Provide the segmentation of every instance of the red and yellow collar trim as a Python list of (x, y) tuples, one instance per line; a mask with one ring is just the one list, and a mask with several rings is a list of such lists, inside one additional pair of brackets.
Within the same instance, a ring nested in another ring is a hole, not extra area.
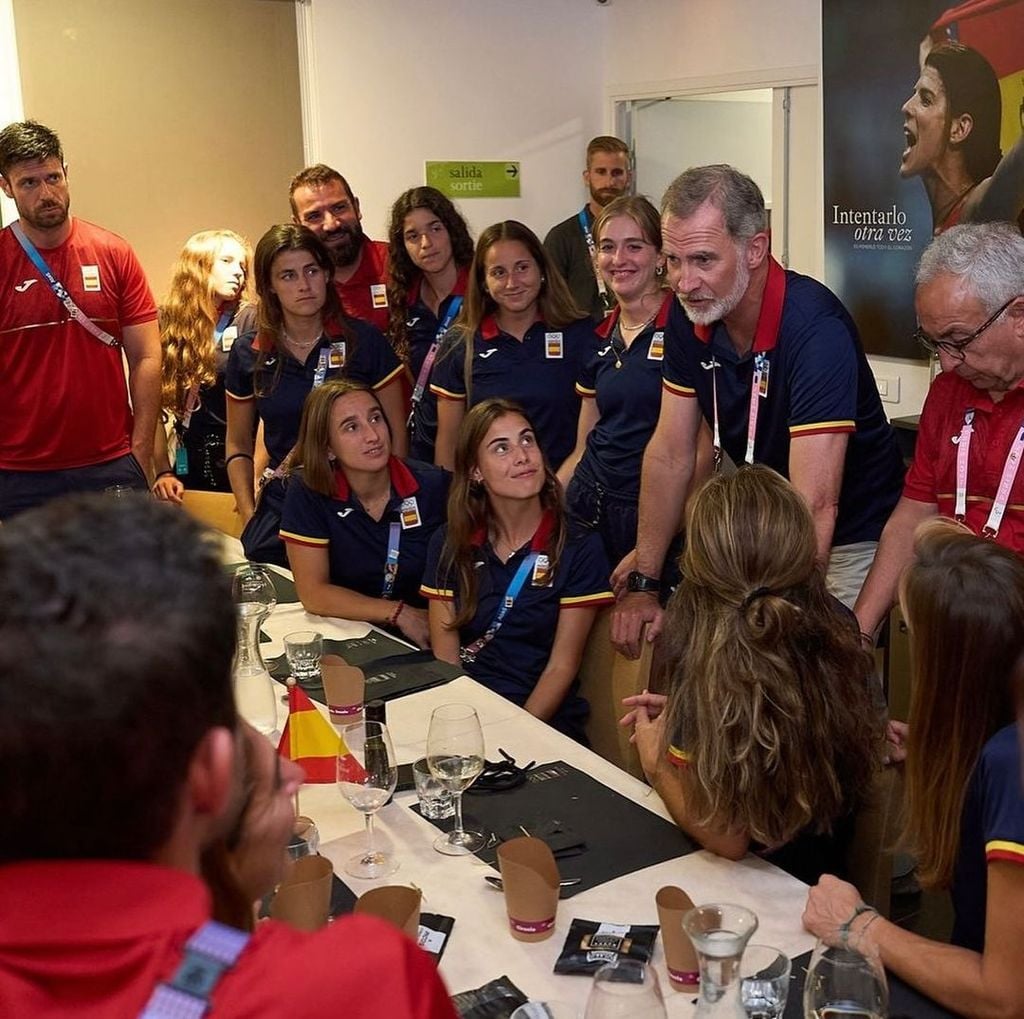
[[(544, 510), (541, 520), (531, 540), (530, 547), (531, 552), (543, 552), (547, 547), (555, 526), (555, 513), (549, 508)], [(482, 547), (487, 541), (487, 528), (486, 524), (478, 528), (471, 536), (471, 544), (476, 547)]]
[[(508, 335), (500, 327), (497, 322), (495, 314), (492, 313), (487, 315), (482, 319), (479, 330), (481, 338), (486, 341), (492, 340), (502, 335)], [(537, 318), (530, 328), (543, 320)]]
[[(419, 485), (414, 475), (403, 461), (392, 455), (389, 459), (388, 464), (391, 486), (397, 496), (404, 499), (418, 491)], [(348, 501), (350, 497), (350, 487), (343, 471), (336, 466), (335, 470), (336, 490), (336, 497), (341, 501)]]
[[(608, 338), (618, 321), (621, 313), (621, 308), (617, 304), (613, 311), (601, 321), (595, 328), (597, 335), (604, 339)], [(653, 323), (655, 329), (662, 329), (666, 328), (672, 302), (674, 298), (671, 291), (667, 291)]]
[[(462, 266), (457, 269), (457, 277), (453, 288), (449, 296), (464, 296), (468, 284), (469, 266)], [(423, 281), (423, 275), (421, 271), (410, 286), (407, 298), (407, 306), (412, 307), (419, 300)]]

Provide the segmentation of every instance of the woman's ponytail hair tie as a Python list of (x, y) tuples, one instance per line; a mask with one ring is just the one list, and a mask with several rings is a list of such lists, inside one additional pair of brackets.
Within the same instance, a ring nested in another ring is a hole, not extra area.
[(749, 592), (740, 604), (739, 609), (740, 613), (745, 613), (751, 606), (754, 601), (773, 593), (769, 587), (765, 586), (761, 586)]

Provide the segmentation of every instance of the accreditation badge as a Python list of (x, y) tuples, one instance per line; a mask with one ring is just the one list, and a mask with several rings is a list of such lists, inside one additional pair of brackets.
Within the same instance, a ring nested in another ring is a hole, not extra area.
[(755, 358), (755, 369), (754, 384), (760, 398), (766, 398), (768, 394), (768, 387), (770, 363), (766, 353), (759, 353)]
[(404, 499), (400, 507), (400, 520), (403, 530), (414, 528), (421, 526), (421, 519), (416, 498), (414, 496)]
[(98, 265), (82, 265), (81, 270), (83, 290), (87, 292), (100, 292), (101, 288), (100, 275)]
[(346, 344), (344, 340), (330, 343), (328, 362), (328, 368), (331, 370), (339, 370), (345, 367), (346, 359)]
[(224, 329), (221, 338), (221, 348), (223, 352), (229, 352), (237, 338), (238, 331), (236, 326), (232, 325)]
[(370, 286), (371, 302), (374, 309), (388, 308), (388, 303), (385, 284), (379, 283)]
[(550, 562), (549, 557), (544, 554), (539, 554), (534, 565), (531, 582), (533, 587), (544, 587), (549, 586), (552, 582)]
[(660, 330), (655, 332), (652, 338), (648, 354), (648, 359), (658, 361), (662, 361), (664, 356), (664, 332)]
[(563, 359), (563, 336), (562, 332), (545, 332), (545, 351), (547, 359)]

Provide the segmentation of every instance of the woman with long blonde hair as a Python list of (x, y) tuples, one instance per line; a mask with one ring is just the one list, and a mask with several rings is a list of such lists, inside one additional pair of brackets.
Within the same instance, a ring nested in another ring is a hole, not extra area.
[(810, 892), (803, 920), (809, 931), (828, 941), (876, 947), (885, 967), (956, 1014), (984, 1017), (1024, 1016), (1024, 984), (1020, 972), (1020, 947), (1024, 939), (1024, 797), (1021, 786), (1021, 753), (1013, 718), (1012, 688), (1024, 646), (1024, 561), (1011, 550), (973, 534), (950, 520), (936, 519), (923, 524), (916, 536), (914, 560), (901, 581), (900, 600), (910, 633), (912, 684), (906, 759), (906, 814), (903, 842), (918, 858), (918, 879), (925, 888), (948, 888), (956, 915), (950, 944), (935, 942), (900, 928), (864, 905), (855, 887), (827, 874)]
[(881, 756), (882, 716), (872, 702), (873, 657), (861, 648), (855, 619), (826, 590), (809, 509), (790, 483), (769, 468), (757, 465), (714, 477), (693, 497), (681, 563), (682, 581), (668, 605), (665, 631), (672, 685), (667, 697), (646, 693), (625, 700), (631, 710), (622, 723), (632, 725), (645, 772), (679, 826), (706, 849), (735, 860), (751, 849), (802, 879), (813, 880), (829, 867), (840, 867), (854, 811)]
[(188, 238), (175, 264), (167, 296), (159, 311), (162, 352), (162, 407), (174, 433), (170, 449), (165, 421), (158, 424), (155, 447), (156, 480), (153, 491), (159, 498), (178, 503), (185, 488), (209, 491), (230, 491), (225, 465), (226, 407), (224, 380), (228, 354), (237, 335), (236, 316), (249, 295), (251, 251), (247, 241), (232, 230), (205, 230)]

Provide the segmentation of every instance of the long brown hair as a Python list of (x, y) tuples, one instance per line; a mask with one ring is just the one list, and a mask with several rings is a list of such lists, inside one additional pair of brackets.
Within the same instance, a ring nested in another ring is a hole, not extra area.
[(938, 519), (923, 524), (916, 534), (914, 559), (901, 582), (901, 597), (910, 633), (912, 684), (906, 765), (907, 815), (902, 840), (917, 854), (919, 881), (927, 887), (949, 886), (958, 850), (965, 795), (984, 743), (995, 731), (1012, 720), (1011, 679), (1024, 645), (1024, 563), (1013, 551), (974, 535), (951, 521)]
[(865, 792), (881, 750), (882, 714), (871, 706), (870, 685), (875, 682), (873, 657), (861, 648), (855, 620), (827, 594), (810, 513), (801, 497), (785, 479), (765, 466), (748, 466), (730, 476), (716, 475), (693, 498), (681, 566), (683, 579), (667, 610), (666, 632), (673, 683), (666, 709), (665, 742), (678, 741), (691, 756), (694, 795), (700, 824), (747, 831), (753, 839), (772, 847), (783, 844), (807, 827), (826, 832)]
[(462, 311), (451, 329), (457, 342), (453, 343), (445, 356), (454, 356), (460, 350), (464, 359), (464, 371), (467, 405), (471, 398), (473, 351), (474, 338), (485, 316), (496, 312), (498, 306), (487, 289), (485, 275), (485, 261), (488, 253), (495, 244), (504, 241), (516, 241), (522, 243), (538, 266), (541, 276), (538, 305), (541, 318), (549, 328), (558, 330), (587, 316), (578, 308), (562, 275), (550, 260), (540, 240), (526, 225), (514, 220), (507, 220), (489, 226), (479, 236), (470, 270)]
[(185, 411), (188, 394), (193, 384), (210, 385), (216, 380), (216, 354), (213, 339), (218, 317), (217, 308), (218, 300), (211, 288), (212, 269), (226, 242), (233, 241), (243, 250), (245, 281), (236, 299), (240, 304), (249, 299), (252, 256), (251, 248), (245, 238), (230, 230), (205, 230), (189, 237), (175, 263), (166, 300), (159, 309), (159, 317), (162, 352), (162, 377), (161, 394), (162, 406), (180, 417)]
[(330, 421), (333, 405), (340, 398), (351, 393), (362, 392), (368, 394), (380, 410), (386, 424), (387, 417), (376, 393), (368, 385), (348, 379), (333, 379), (311, 391), (304, 402), (297, 440), (289, 459), (288, 468), (289, 474), (302, 467), (304, 483), (310, 490), (333, 497), (337, 490), (333, 467), (329, 455)]
[(407, 327), (408, 295), (415, 281), (422, 277), (422, 272), (413, 262), (407, 251), (404, 237), (406, 216), (418, 209), (425, 209), (434, 214), (444, 226), (449, 236), (454, 264), (460, 269), (470, 264), (474, 253), (474, 246), (465, 219), (451, 201), (436, 188), (421, 185), (403, 192), (392, 206), (388, 231), (388, 259), (389, 281), (387, 285), (389, 308), (389, 339), (399, 357), (407, 364), (409, 357)]
[[(457, 629), (469, 623), (476, 614), (478, 594), (478, 572), (474, 567), (473, 536), (482, 529), (486, 532), (491, 511), (486, 487), (471, 479), (486, 435), (495, 421), (507, 415), (517, 415), (533, 427), (523, 408), (513, 401), (493, 397), (483, 401), (469, 410), (460, 426), (455, 453), (455, 468), (447, 505), (448, 529), (440, 561), (440, 576), (453, 579), (457, 613), (449, 629)], [(541, 506), (554, 514), (555, 522), (546, 551), (549, 558), (551, 576), (555, 574), (565, 541), (566, 523), (561, 486), (544, 457), (545, 481), (540, 493)]]

